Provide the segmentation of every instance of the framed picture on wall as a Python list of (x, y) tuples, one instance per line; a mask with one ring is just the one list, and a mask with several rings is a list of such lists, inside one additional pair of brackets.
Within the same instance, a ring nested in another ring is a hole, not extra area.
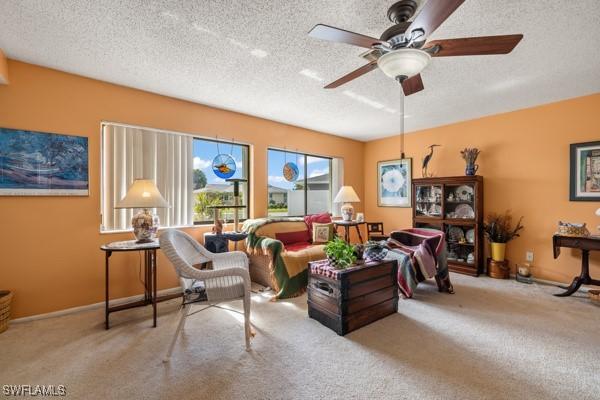
[(83, 137), (14, 129), (0, 128), (0, 195), (11, 196), (89, 196), (88, 167), (88, 137)]
[(378, 207), (411, 207), (412, 168), (412, 158), (405, 158), (407, 159), (384, 161), (378, 162), (377, 170), (378, 184)]
[(570, 201), (600, 201), (600, 140), (593, 142), (579, 143), (570, 145)]

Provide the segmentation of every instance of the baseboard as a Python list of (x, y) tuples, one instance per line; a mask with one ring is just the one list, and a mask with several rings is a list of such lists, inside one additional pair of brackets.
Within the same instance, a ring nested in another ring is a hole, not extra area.
[[(76, 307), (66, 309), (47, 313), (13, 319), (9, 320), (11, 324), (16, 323), (20, 323), (57, 317), (81, 312), (99, 308), (105, 308), (105, 302), (103, 301), (97, 303)], [(143, 299), (143, 295), (135, 295), (129, 297), (114, 299), (109, 301), (110, 306), (114, 306), (133, 301), (139, 300)], [(175, 294), (181, 291), (181, 287), (175, 287), (173, 288), (165, 289), (157, 291), (157, 295)]]
[[(555, 282), (557, 281), (546, 280), (538, 278), (533, 277), (533, 281), (536, 283), (545, 285), (558, 287), (559, 286), (569, 286), (570, 284), (571, 283)], [(583, 285), (577, 290), (580, 291), (587, 292), (591, 289), (590, 288), (589, 286)], [(512, 279), (516, 279), (516, 275), (514, 274), (510, 274), (510, 278)]]

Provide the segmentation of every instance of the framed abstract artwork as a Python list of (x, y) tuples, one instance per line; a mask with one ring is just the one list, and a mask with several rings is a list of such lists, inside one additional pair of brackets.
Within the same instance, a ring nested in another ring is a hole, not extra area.
[(378, 206), (383, 207), (411, 207), (412, 168), (412, 158), (406, 158), (401, 160), (381, 161), (377, 164), (378, 174)]
[(88, 138), (76, 136), (30, 131), (0, 128), (0, 195), (15, 196), (89, 196), (88, 157)]
[(593, 142), (579, 143), (570, 145), (570, 201), (600, 201), (600, 140)]

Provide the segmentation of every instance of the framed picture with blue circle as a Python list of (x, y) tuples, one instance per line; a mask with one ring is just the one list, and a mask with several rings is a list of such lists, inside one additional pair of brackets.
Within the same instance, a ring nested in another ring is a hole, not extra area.
[(394, 160), (378, 162), (378, 207), (411, 207), (412, 165), (412, 159), (409, 158)]

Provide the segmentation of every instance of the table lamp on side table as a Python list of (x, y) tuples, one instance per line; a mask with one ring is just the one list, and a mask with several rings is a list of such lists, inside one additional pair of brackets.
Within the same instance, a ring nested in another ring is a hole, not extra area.
[(117, 209), (136, 208), (143, 209), (133, 216), (131, 223), (138, 243), (145, 243), (152, 242), (156, 237), (156, 232), (159, 226), (159, 217), (149, 211), (150, 209), (157, 208), (169, 208), (168, 202), (164, 199), (153, 180), (143, 179), (136, 179), (129, 189), (124, 197), (119, 201), (115, 207)]
[(341, 210), (342, 217), (344, 221), (351, 221), (353, 217), (354, 213), (354, 209), (351, 203), (356, 202), (360, 202), (359, 197), (351, 186), (342, 186), (335, 198), (333, 203), (343, 203)]

